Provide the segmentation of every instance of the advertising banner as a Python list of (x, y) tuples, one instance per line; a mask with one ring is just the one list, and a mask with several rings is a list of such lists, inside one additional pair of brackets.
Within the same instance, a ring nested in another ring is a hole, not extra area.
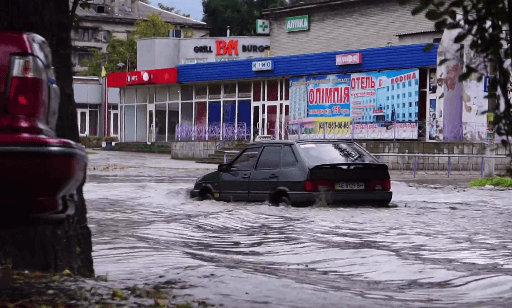
[(306, 77), (307, 89), (308, 117), (350, 117), (350, 75), (328, 75), (326, 76)]

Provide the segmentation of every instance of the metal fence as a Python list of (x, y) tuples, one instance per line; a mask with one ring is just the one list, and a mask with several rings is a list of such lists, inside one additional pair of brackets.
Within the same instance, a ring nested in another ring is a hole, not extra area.
[(250, 139), (250, 129), (244, 121), (243, 123), (221, 123), (214, 123), (207, 125), (196, 125), (180, 124), (176, 125), (175, 140), (183, 141), (192, 140), (245, 140)]

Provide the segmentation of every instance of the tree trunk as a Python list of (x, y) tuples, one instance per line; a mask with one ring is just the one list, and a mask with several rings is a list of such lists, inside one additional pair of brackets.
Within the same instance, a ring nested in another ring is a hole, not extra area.
[[(59, 111), (56, 133), (58, 137), (79, 142), (76, 111), (76, 104), (74, 100), (71, 55), (71, 29), (73, 25), (73, 21), (70, 11), (70, 2), (66, 0), (3, 0), (0, 9), (0, 30), (34, 32), (45, 38), (48, 42), (52, 50), (53, 64), (55, 68), (56, 81), (61, 91)], [(3, 233), (8, 237), (2, 237), (0, 257), (12, 259), (13, 267), (58, 271), (68, 269), (75, 273), (84, 276), (94, 276), (92, 257), (91, 233), (87, 223), (86, 206), (82, 191), (83, 183), (77, 191), (76, 209), (76, 216), (60, 225), (38, 226), (28, 230), (23, 229), (26, 234), (20, 234), (19, 230), (9, 236), (7, 231)], [(12, 242), (15, 247), (9, 250), (4, 246)], [(25, 242), (19, 244), (22, 237)]]

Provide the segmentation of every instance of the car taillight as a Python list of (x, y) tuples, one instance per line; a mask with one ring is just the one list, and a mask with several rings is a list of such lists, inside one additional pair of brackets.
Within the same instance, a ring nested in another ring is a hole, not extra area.
[(334, 188), (334, 183), (330, 181), (324, 180), (317, 180), (315, 181), (305, 181), (305, 191), (315, 192), (318, 191), (326, 191), (333, 190)]
[(391, 188), (390, 180), (389, 179), (387, 180), (374, 180), (366, 182), (365, 189), (366, 190), (371, 191), (380, 190), (384, 190), (389, 191)]
[(10, 85), (8, 97), (8, 107), (7, 109), (10, 114), (19, 115), (30, 117), (45, 116), (48, 100), (48, 88), (46, 71), (41, 60), (34, 56), (28, 55), (16, 55), (11, 57), (10, 76)]

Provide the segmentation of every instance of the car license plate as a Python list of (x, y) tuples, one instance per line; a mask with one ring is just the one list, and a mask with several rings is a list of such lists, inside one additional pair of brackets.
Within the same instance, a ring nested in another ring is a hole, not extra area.
[(337, 190), (363, 190), (365, 187), (363, 182), (339, 182), (341, 183), (336, 183), (335, 188)]

